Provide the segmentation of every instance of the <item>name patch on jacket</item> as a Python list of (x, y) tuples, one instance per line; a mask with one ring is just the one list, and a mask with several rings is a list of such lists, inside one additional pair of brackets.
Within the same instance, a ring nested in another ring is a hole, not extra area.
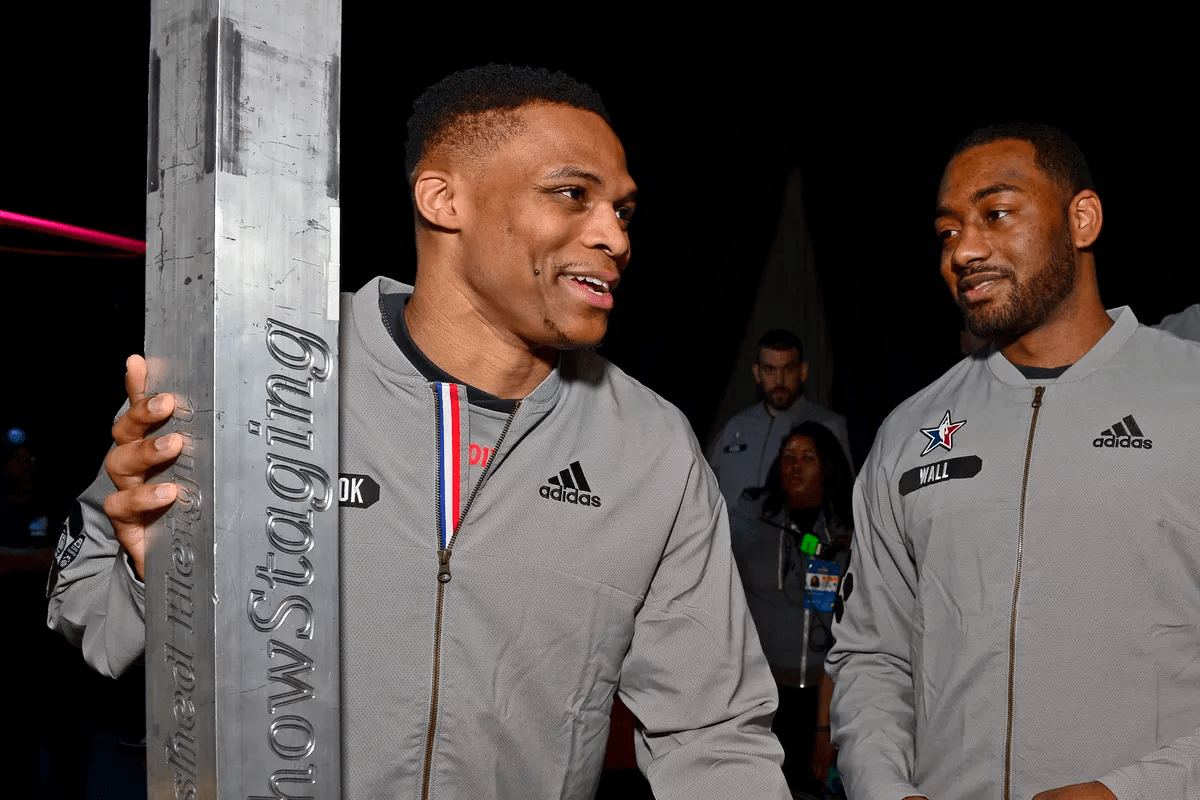
[(354, 508), (368, 508), (378, 501), (380, 496), (380, 486), (371, 476), (360, 474), (339, 474), (339, 506)]
[(67, 518), (64, 522), (56, 547), (47, 584), (46, 594), (48, 598), (56, 583), (59, 572), (70, 564), (78, 554), (84, 542), (82, 505), (76, 500)]
[(949, 480), (972, 478), (980, 472), (982, 467), (982, 459), (977, 455), (954, 458), (911, 469), (904, 473), (899, 480), (899, 491), (902, 497), (923, 487)]

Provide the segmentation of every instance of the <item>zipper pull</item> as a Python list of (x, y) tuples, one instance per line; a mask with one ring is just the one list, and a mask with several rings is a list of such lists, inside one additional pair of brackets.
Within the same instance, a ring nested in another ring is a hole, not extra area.
[(449, 563), (451, 552), (449, 548), (440, 548), (438, 552), (439, 567), (437, 576), (437, 580), (441, 583), (448, 583), (451, 579), (451, 573), (449, 567)]
[(1031, 406), (1036, 409), (1041, 407), (1042, 403), (1042, 397), (1046, 387), (1044, 386), (1039, 386), (1035, 388), (1034, 399)]

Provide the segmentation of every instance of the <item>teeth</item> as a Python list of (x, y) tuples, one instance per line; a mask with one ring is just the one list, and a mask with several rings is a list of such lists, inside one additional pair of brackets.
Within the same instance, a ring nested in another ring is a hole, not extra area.
[(609, 292), (609, 283), (594, 277), (586, 276), (577, 276), (574, 280), (593, 284), (601, 288), (605, 292)]

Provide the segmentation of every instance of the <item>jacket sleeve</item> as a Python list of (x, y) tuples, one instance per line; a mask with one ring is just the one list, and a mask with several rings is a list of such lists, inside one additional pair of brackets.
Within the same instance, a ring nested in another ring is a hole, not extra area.
[(1120, 800), (1155, 800), (1159, 798), (1179, 798), (1183, 800), (1200, 800), (1200, 728), (1149, 754), (1134, 764), (1120, 768), (1099, 779)]
[(641, 723), (635, 742), (639, 764), (659, 800), (706, 798), (790, 798), (781, 769), (783, 750), (769, 729), (777, 703), (776, 689), (747, 609), (740, 578), (733, 561), (726, 508), (712, 474), (696, 452), (670, 536), (644, 603), (636, 617), (632, 643), (622, 666), (620, 696)]
[(719, 480), (719, 472), (720, 456), (726, 435), (728, 424), (725, 425), (714, 437), (710, 443), (706, 455), (708, 465)]
[(48, 625), (82, 650), (86, 663), (102, 674), (116, 678), (143, 655), (145, 644), (144, 616), (145, 612), (144, 586), (137, 577), (115, 538), (111, 525), (103, 510), (103, 500), (115, 489), (103, 467), (94, 481), (77, 500), (60, 535), (48, 584)]
[(835, 643), (828, 656), (825, 668), (835, 682), (830, 716), (834, 743), (839, 749), (838, 762), (849, 796), (863, 800), (895, 800), (920, 793), (912, 783), (914, 756), (914, 696), (910, 644), (917, 585), (916, 567), (904, 543), (888, 497), (887, 479), (878, 465), (878, 442), (855, 484), (854, 503), (855, 532), (849, 572), (842, 585), (842, 614), (834, 626)]

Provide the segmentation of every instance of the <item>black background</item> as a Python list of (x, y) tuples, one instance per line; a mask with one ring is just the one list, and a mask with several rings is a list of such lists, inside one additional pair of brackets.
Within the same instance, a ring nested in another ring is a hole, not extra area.
[[(412, 280), (411, 213), (401, 167), (405, 118), (414, 95), (451, 70), (493, 60), (561, 68), (597, 88), (607, 102), (641, 191), (631, 266), (618, 296), (603, 354), (686, 411), (702, 440), (721, 422), (713, 418), (757, 290), (757, 278), (776, 229), (786, 175), (800, 167), (836, 355), (835, 408), (848, 416), (856, 460), (861, 463), (879, 422), (895, 404), (940, 374), (958, 358), (959, 315), (939, 278), (931, 212), (944, 158), (956, 140), (979, 124), (1017, 118), (1046, 121), (1070, 132), (1090, 159), (1106, 215), (1097, 255), (1105, 304), (1130, 305), (1145, 323), (1200, 300), (1189, 214), (1196, 174), (1189, 114), (1195, 105), (1193, 27), (1175, 4), (1129, 16), (952, 17), (802, 16), (790, 29), (763, 18), (750, 30), (724, 32), (642, 31), (613, 15), (578, 23), (556, 18), (513, 35), (458, 12), (427, 19), (359, 0), (344, 3), (342, 133), (343, 289), (355, 289), (376, 273)], [(0, 112), (0, 208), (143, 239), (149, 9), (141, 4), (43, 4), (5, 12), (0, 70), (6, 89)], [(28, 427), (45, 476), (53, 477), (58, 518), (101, 463), (112, 415), (122, 400), (123, 357), (141, 349), (142, 269), (141, 260), (28, 255), (0, 250), (4, 281), (5, 388), (0, 425)], [(0, 229), (0, 246), (59, 249), (57, 240)]]

